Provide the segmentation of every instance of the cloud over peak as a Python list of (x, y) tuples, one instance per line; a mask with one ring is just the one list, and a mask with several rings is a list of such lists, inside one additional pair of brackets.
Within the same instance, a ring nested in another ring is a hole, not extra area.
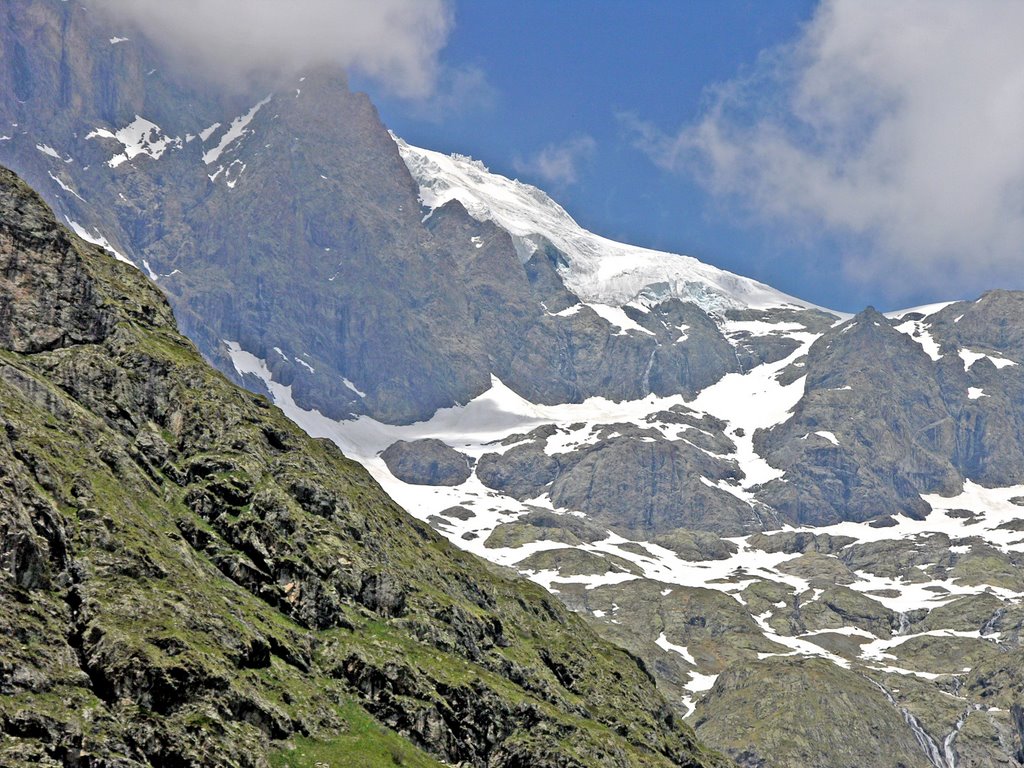
[(513, 166), (517, 172), (538, 177), (546, 183), (562, 187), (567, 187), (577, 182), (580, 164), (590, 158), (596, 150), (596, 142), (590, 135), (580, 135), (563, 142), (546, 146), (529, 159), (516, 161)]
[(179, 60), (195, 62), (213, 79), (234, 80), (258, 73), (295, 71), (306, 66), (329, 63), (370, 76), (401, 97), (424, 98), (432, 93), (438, 73), (438, 56), (452, 28), (452, 12), (449, 0), (172, 0), (93, 0), (94, 5), (139, 28), (154, 42)]

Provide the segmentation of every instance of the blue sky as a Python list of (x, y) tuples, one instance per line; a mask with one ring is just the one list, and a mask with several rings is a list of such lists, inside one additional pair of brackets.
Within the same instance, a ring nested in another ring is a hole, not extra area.
[[(685, 253), (837, 310), (857, 310), (868, 304), (887, 309), (973, 295), (986, 287), (1024, 287), (1020, 277), (1024, 247), (1024, 161), (1005, 143), (1024, 126), (1023, 56), (1013, 34), (999, 35), (1000, 28), (1018, 29), (1012, 3), (883, 3), (872, 0), (771, 0), (612, 1), (458, 0), (441, 60), (437, 89), (428, 101), (403, 100), (357, 77), (354, 84), (370, 91), (388, 125), (413, 144), (473, 155), (498, 172), (537, 184), (553, 195), (581, 224), (603, 235), (641, 245)], [(996, 130), (994, 120), (960, 123), (959, 100), (975, 114), (1005, 116), (1007, 124)]]

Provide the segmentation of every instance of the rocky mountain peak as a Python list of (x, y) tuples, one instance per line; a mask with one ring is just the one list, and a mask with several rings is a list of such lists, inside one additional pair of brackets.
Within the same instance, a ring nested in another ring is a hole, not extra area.
[[(892, 321), (872, 307), (868, 307), (849, 320), (831, 329), (812, 345), (808, 353), (806, 390), (810, 392), (820, 388), (847, 386), (855, 383), (848, 377), (881, 376), (895, 383), (897, 378), (903, 378), (911, 388), (922, 376), (931, 377), (931, 362), (922, 348), (907, 335), (896, 330)], [(893, 392), (902, 391), (897, 387)]]

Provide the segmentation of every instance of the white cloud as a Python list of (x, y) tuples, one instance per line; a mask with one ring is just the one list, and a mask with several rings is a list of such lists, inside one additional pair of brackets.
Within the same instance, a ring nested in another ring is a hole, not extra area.
[(1024, 4), (1013, 0), (824, 0), (794, 45), (765, 53), (751, 74), (711, 90), (709, 107), (699, 121), (670, 136), (628, 115), (624, 120), (640, 146), (662, 167), (695, 172), (714, 192), (745, 204), (754, 214), (787, 226), (807, 226), (825, 236), (848, 238), (857, 255), (843, 255), (846, 274), (878, 284), (894, 297), (925, 285), (958, 294), (1019, 280), (1024, 260), (1024, 45)]
[(306, 66), (331, 63), (369, 75), (402, 97), (422, 98), (432, 94), (438, 72), (438, 54), (446, 42), (452, 26), (451, 0), (93, 0), (93, 4), (136, 26), (177, 59), (198, 63), (209, 77), (232, 81), (257, 73), (291, 72)]
[(450, 119), (454, 115), (462, 115), (472, 110), (485, 111), (492, 108), (496, 97), (496, 91), (490, 83), (484, 70), (474, 65), (464, 65), (459, 67), (442, 66), (437, 74), (435, 90), (426, 97), (409, 104), (407, 108), (409, 113), (419, 119), (439, 124)]
[(580, 163), (591, 157), (596, 149), (596, 142), (590, 135), (581, 135), (559, 144), (548, 145), (527, 161), (519, 160), (514, 163), (515, 170), (520, 173), (539, 177), (544, 182), (558, 186), (565, 187), (577, 182)]

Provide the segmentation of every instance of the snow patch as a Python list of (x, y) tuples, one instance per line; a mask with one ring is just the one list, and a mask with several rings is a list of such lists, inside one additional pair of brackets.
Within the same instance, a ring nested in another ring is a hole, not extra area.
[(91, 233), (82, 226), (70, 218), (66, 218), (69, 227), (82, 239), (88, 242), (101, 247), (110, 252), (116, 259), (137, 268), (135, 263), (119, 252), (95, 229)]
[(220, 128), (222, 124), (220, 122), (216, 122), (207, 128), (199, 131), (198, 135), (201, 141), (205, 143), (216, 130)]
[(929, 327), (921, 320), (910, 320), (898, 325), (894, 329), (909, 336), (920, 345), (925, 352), (933, 361), (937, 361), (942, 357), (939, 345), (930, 334)]
[(884, 313), (884, 316), (891, 319), (901, 319), (910, 314), (918, 314), (922, 315), (922, 319), (935, 314), (945, 308), (957, 302), (958, 301), (946, 301), (908, 308), (892, 312)]
[(707, 691), (712, 688), (719, 675), (712, 675), (702, 674), (693, 670), (690, 674), (690, 680), (684, 687), (688, 690), (694, 693), (699, 693)]
[(169, 148), (181, 148), (183, 143), (181, 138), (172, 138), (164, 135), (158, 125), (140, 116), (136, 115), (132, 123), (114, 132), (104, 128), (97, 128), (85, 136), (86, 140), (97, 138), (112, 139), (120, 142), (123, 151), (116, 154), (106, 162), (109, 167), (116, 168), (140, 155), (145, 155), (155, 160), (160, 159)]
[(627, 314), (620, 306), (613, 306), (606, 304), (594, 304), (588, 303), (587, 305), (597, 314), (618, 330), (615, 335), (628, 335), (628, 331), (636, 331), (651, 336), (656, 336), (653, 332), (643, 327), (627, 315)]
[(691, 665), (698, 666), (696, 661), (686, 646), (675, 645), (668, 640), (666, 635), (663, 631), (655, 642), (658, 646), (667, 651), (674, 652), (680, 655)]
[(793, 322), (783, 322), (775, 323), (759, 320), (746, 320), (742, 321), (727, 321), (721, 324), (722, 332), (727, 335), (742, 333), (747, 333), (754, 336), (764, 336), (784, 334), (791, 332), (805, 332), (806, 328), (801, 324)]
[(361, 398), (365, 398), (367, 396), (365, 392), (361, 391), (354, 383), (347, 378), (343, 378), (343, 384), (349, 389)]
[(715, 384), (703, 389), (688, 406), (724, 420), (731, 425), (731, 436), (737, 446), (736, 459), (745, 475), (742, 485), (744, 489), (782, 477), (784, 472), (771, 466), (753, 449), (753, 436), (757, 429), (775, 426), (787, 420), (791, 411), (803, 395), (805, 376), (784, 387), (776, 379), (776, 374), (805, 354), (819, 335), (806, 333), (792, 335), (802, 342), (799, 348), (782, 361), (757, 367), (745, 373), (729, 373)]
[[(259, 110), (271, 100), (272, 96), (268, 96), (255, 105), (245, 114), (234, 119), (216, 146), (203, 155), (203, 160), (206, 165), (210, 165), (218, 160), (231, 144), (248, 133), (247, 129)], [(200, 135), (204, 142), (206, 141), (202, 133)]]
[(45, 144), (37, 144), (35, 149), (48, 156), (66, 162), (54, 148)]
[(998, 370), (1010, 366), (1017, 366), (1016, 362), (1000, 356), (977, 352), (965, 348), (959, 350), (958, 354), (964, 364), (964, 370), (969, 371), (974, 364), (979, 360), (986, 357)]
[(839, 446), (839, 442), (837, 438), (833, 432), (827, 431), (821, 430), (823, 431), (816, 431), (814, 434), (818, 436), (823, 437), (835, 446)]
[(551, 316), (558, 317), (570, 317), (578, 313), (585, 305), (581, 303), (577, 303), (568, 307), (567, 308), (555, 313), (547, 313)]
[(77, 198), (78, 199), (83, 202), (87, 202), (74, 189), (65, 183), (62, 179), (51, 172), (48, 172), (49, 177), (55, 182), (56, 182), (61, 189)]

